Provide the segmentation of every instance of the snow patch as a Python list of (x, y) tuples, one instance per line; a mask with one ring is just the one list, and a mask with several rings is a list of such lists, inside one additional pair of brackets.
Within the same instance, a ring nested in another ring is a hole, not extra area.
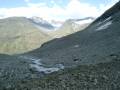
[(58, 28), (62, 26), (62, 24), (58, 23), (52, 23), (50, 24), (56, 28)]
[(112, 17), (109, 17), (103, 21), (106, 22), (107, 20), (107, 22), (111, 20)]
[(46, 73), (44, 74), (49, 74), (53, 72), (60, 71), (58, 70), (64, 69), (64, 66), (61, 64), (57, 64), (53, 67), (43, 67), (45, 66), (41, 63), (41, 59), (35, 58), (36, 57), (26, 56), (20, 56), (20, 58), (27, 59), (28, 60), (32, 60), (32, 64), (31, 62), (30, 67), (36, 69), (36, 71)]
[(43, 73), (48, 74), (59, 70), (59, 68), (53, 68), (55, 67), (51, 68), (46, 68), (42, 66), (40, 66), (36, 64), (31, 64), (31, 66), (30, 64), (31, 68), (35, 68), (38, 72), (45, 72)]
[(49, 24), (47, 21), (42, 18), (38, 17), (32, 17), (31, 19), (37, 23), (48, 24)]
[(102, 25), (95, 30), (98, 31), (108, 28), (112, 23), (112, 21), (110, 21), (108, 22), (103, 25)]
[(80, 46), (78, 45), (74, 45), (75, 48), (78, 48)]
[(112, 17), (108, 17), (108, 18), (103, 21), (104, 22), (99, 22), (98, 25), (102, 24), (111, 20)]
[(75, 23), (80, 25), (83, 24), (90, 23), (94, 21), (91, 19), (86, 20), (76, 21)]

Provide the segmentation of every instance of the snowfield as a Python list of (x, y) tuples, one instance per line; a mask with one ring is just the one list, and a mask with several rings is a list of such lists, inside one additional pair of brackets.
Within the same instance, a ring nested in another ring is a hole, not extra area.
[(76, 21), (75, 23), (80, 25), (83, 24), (88, 23), (92, 23), (94, 21), (90, 19), (89, 19), (87, 20)]

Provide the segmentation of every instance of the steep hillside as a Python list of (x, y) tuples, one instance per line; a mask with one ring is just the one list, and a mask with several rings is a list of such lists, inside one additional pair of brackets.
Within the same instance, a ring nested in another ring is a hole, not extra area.
[(50, 40), (50, 37), (46, 34), (40, 30), (35, 27), (27, 18), (21, 17), (9, 17), (11, 18), (1, 19), (0, 22), (0, 53), (12, 54), (16, 54), (26, 52), (37, 48), (41, 46), (40, 45), (49, 40)]

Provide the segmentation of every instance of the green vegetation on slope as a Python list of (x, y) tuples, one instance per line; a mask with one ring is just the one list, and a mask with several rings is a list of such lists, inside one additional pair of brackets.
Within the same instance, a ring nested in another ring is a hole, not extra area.
[(10, 17), (12, 18), (1, 19), (0, 22), (0, 53), (9, 54), (17, 54), (29, 51), (37, 48), (41, 46), (40, 45), (47, 41), (51, 39), (51, 37), (38, 29), (26, 18), (22, 17)]

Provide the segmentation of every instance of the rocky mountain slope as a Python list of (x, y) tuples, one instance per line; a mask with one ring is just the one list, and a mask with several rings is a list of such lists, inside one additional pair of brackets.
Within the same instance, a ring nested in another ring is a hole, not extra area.
[[(46, 64), (47, 65), (51, 66), (60, 63), (58, 64), (62, 64), (65, 68), (71, 68), (82, 65), (86, 67), (92, 67), (100, 64), (101, 65), (103, 66), (105, 71), (103, 72), (107, 72), (107, 67), (104, 65), (109, 65), (109, 67), (113, 70), (107, 74), (106, 78), (111, 77), (115, 78), (115, 73), (119, 76), (119, 74), (118, 74), (120, 70), (117, 65), (116, 61), (116, 59), (119, 63), (119, 59), (120, 53), (119, 55), (120, 49), (120, 32), (119, 28), (120, 24), (120, 18), (119, 20), (120, 14), (120, 2), (118, 2), (118, 3), (107, 11), (100, 17), (84, 30), (71, 35), (67, 36), (63, 38), (56, 39), (44, 44), (40, 49), (37, 49), (31, 52), (26, 54), (26, 55), (30, 55), (39, 58), (41, 58), (42, 61), (41, 62)], [(103, 88), (102, 86), (102, 90), (104, 90), (105, 88), (113, 89), (110, 87), (106, 86)], [(115, 69), (112, 68), (117, 68), (117, 71), (114, 73), (113, 73)], [(97, 89), (93, 89), (93, 85), (92, 87), (89, 86), (89, 88), (91, 88), (94, 90), (96, 90)], [(109, 84), (112, 83), (110, 80)], [(117, 85), (119, 82), (120, 81), (117, 81)], [(65, 75), (70, 75), (66, 73)], [(101, 69), (100, 68), (101, 66), (97, 68)], [(98, 71), (99, 73), (102, 71)], [(116, 87), (118, 88), (120, 87), (118, 86)], [(113, 84), (114, 88), (116, 88), (115, 87)], [(99, 79), (98, 77), (97, 81)], [(115, 64), (116, 62), (116, 65), (113, 64)], [(91, 69), (94, 70), (96, 69)]]
[[(119, 90), (120, 88), (120, 48), (120, 29), (119, 31), (120, 23), (120, 2), (118, 2), (118, 3), (107, 11), (100, 17), (84, 30), (71, 35), (67, 36), (63, 38), (56, 39), (46, 43), (40, 48), (25, 54), (17, 55), (16, 56), (0, 55), (0, 89), (3, 90)], [(58, 73), (56, 71), (59, 69)], [(56, 72), (51, 72), (54, 70)], [(48, 73), (50, 74), (46, 74), (46, 72)], [(106, 14), (109, 13), (111, 14)]]
[[(105, 17), (106, 15), (105, 13), (111, 12), (115, 12), (113, 14), (108, 14), (107, 17), (102, 19), (98, 20), (99, 18), (95, 21), (85, 30), (76, 33), (62, 38), (51, 41), (41, 46), (43, 47), (32, 52), (31, 51), (31, 55), (34, 55), (43, 59), (43, 62), (49, 64), (63, 63), (65, 65), (69, 67), (76, 65), (85, 64), (94, 64), (102, 62), (106, 62), (103, 58), (108, 55), (112, 54), (113, 53), (119, 52), (120, 44), (119, 41), (120, 37), (119, 36), (120, 31), (119, 29), (120, 23), (119, 18), (120, 14), (119, 9), (120, 4), (118, 3), (113, 7), (113, 11), (112, 8), (104, 13), (100, 18), (103, 17)], [(116, 10), (114, 11), (115, 6), (118, 9)]]

